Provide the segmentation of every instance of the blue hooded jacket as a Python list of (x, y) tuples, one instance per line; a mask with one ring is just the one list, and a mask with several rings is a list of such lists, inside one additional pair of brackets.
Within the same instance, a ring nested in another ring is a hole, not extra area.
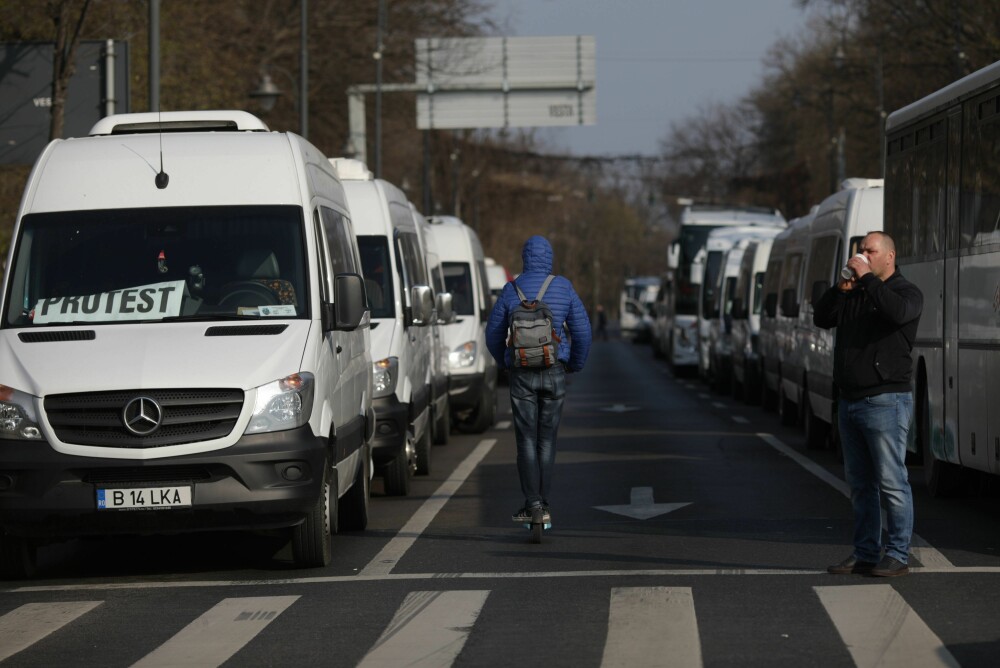
[[(588, 356), (592, 338), (590, 321), (587, 312), (569, 280), (561, 276), (556, 276), (541, 299), (550, 309), (554, 317), (556, 332), (560, 339), (558, 359), (567, 365), (568, 369), (575, 372), (583, 369)], [(536, 235), (527, 240), (522, 250), (523, 272), (515, 281), (528, 300), (534, 299), (546, 277), (553, 272), (553, 249), (545, 237)], [(486, 329), (486, 345), (501, 369), (509, 368), (509, 354), (507, 346), (510, 312), (521, 302), (512, 283), (508, 282), (504, 287), (491, 313)]]

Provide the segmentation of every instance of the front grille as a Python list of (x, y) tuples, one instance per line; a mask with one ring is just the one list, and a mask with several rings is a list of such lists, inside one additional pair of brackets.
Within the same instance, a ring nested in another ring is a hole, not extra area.
[[(162, 389), (158, 390), (133, 390), (52, 395), (45, 398), (44, 406), (48, 419), (60, 441), (72, 444), (108, 447), (145, 449), (217, 439), (230, 435), (242, 409), (245, 394), (240, 389)], [(125, 428), (123, 414), (126, 404), (138, 397), (147, 397), (156, 401), (162, 409), (162, 419), (158, 428), (148, 435), (138, 436)]]

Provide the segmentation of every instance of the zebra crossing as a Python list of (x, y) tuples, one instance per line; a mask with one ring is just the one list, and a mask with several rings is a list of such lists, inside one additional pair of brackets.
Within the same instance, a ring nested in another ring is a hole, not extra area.
[[(858, 668), (917, 666), (950, 667), (959, 665), (941, 640), (891, 584), (861, 584), (802, 587), (812, 604), (820, 604), (832, 629), (812, 629), (813, 633), (836, 633)], [(610, 588), (607, 597), (607, 625), (603, 645), (586, 661), (606, 668), (670, 666), (676, 668), (699, 668), (704, 664), (697, 587), (646, 586)], [(454, 665), (482, 665), (483, 657), (460, 657), (471, 634), (491, 634), (490, 626), (476, 624), (496, 592), (483, 589), (466, 590), (414, 591), (407, 592), (379, 636), (356, 665), (363, 668), (393, 668), (399, 666), (446, 667)], [(218, 667), (246, 648), (253, 649), (255, 643), (270, 642), (309, 625), (308, 616), (295, 617), (295, 611), (310, 595), (227, 597), (213, 605), (131, 665), (152, 668), (172, 666)], [(78, 640), (73, 628), (90, 616), (120, 616), (121, 600), (27, 602), (0, 616), (0, 662), (14, 660), (24, 651), (58, 638), (64, 652), (71, 650), (79, 665), (106, 665), (99, 644), (93, 644), (83, 632)], [(286, 628), (264, 636), (264, 630), (285, 620)], [(342, 630), (348, 634), (362, 630), (350, 628), (349, 617)], [(719, 609), (706, 616), (718, 624)], [(347, 665), (332, 659), (328, 665)]]

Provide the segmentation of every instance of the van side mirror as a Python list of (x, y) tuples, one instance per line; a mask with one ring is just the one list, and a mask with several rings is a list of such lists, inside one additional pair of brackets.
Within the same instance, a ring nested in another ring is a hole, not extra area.
[(428, 285), (416, 285), (411, 288), (411, 303), (410, 324), (417, 326), (426, 326), (430, 325), (434, 317), (434, 302), (431, 289)]
[(449, 292), (444, 292), (436, 294), (436, 307), (438, 318), (438, 324), (450, 324), (456, 321), (456, 318), (453, 307), (453, 295)]
[(667, 267), (670, 269), (675, 269), (679, 267), (680, 251), (680, 243), (675, 243), (668, 246), (667, 261)]
[(359, 274), (351, 273), (342, 273), (334, 276), (334, 294), (335, 302), (331, 304), (324, 304), (322, 312), (322, 325), (324, 331), (352, 331), (358, 328), (367, 312), (363, 278)]
[(782, 292), (781, 303), (781, 314), (786, 317), (795, 318), (799, 316), (799, 306), (796, 300), (795, 288), (787, 288)]
[(814, 306), (821, 298), (824, 293), (829, 289), (830, 285), (828, 281), (821, 280), (814, 282), (812, 288), (812, 293), (811, 304)]
[(777, 293), (767, 293), (764, 299), (763, 309), (768, 318), (775, 318), (777, 311)]

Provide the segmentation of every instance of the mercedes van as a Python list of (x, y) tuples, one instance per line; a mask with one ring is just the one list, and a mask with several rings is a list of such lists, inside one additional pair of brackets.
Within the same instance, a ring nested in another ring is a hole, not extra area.
[(373, 460), (383, 479), (386, 494), (394, 496), (408, 495), (412, 474), (429, 473), (432, 442), (431, 412), (432, 382), (431, 370), (433, 347), (431, 324), (437, 319), (426, 263), (426, 255), (410, 203), (402, 191), (387, 181), (375, 178), (364, 163), (353, 159), (335, 158), (332, 162), (342, 182), (358, 239), (365, 284), (371, 310), (371, 339), (374, 374), (374, 401), (377, 420), (373, 448)]
[(371, 439), (374, 427), (368, 321), (358, 250), (343, 189), (325, 155), (297, 134), (272, 132), (256, 117), (237, 110), (114, 115), (98, 121), (87, 137), (53, 141), (42, 151), (25, 186), (0, 295), (0, 559), (8, 575), (30, 575), (37, 545), (48, 540), (85, 535), (166, 533), (226, 529), (288, 529), (296, 566), (315, 567), (330, 563), (332, 534), (340, 527), (362, 530), (367, 522)]
[(485, 328), (492, 306), (484, 254), (479, 238), (473, 229), (454, 216), (434, 216), (429, 218), (428, 236), (432, 238), (441, 256), (446, 288), (451, 295), (455, 321), (444, 328), (444, 338), (449, 354), (449, 391), (453, 422), (464, 431), (480, 434), (493, 425), (496, 417), (497, 385), (497, 365), (485, 346)]

